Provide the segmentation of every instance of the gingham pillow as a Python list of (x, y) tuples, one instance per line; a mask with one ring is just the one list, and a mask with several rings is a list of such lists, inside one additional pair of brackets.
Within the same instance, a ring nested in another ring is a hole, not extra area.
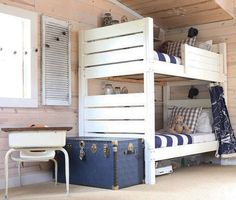
[(174, 106), (172, 110), (172, 112), (169, 121), (168, 125), (170, 129), (173, 125), (174, 121), (176, 115), (180, 115), (184, 117), (184, 122), (190, 129), (192, 134), (193, 133), (194, 133), (196, 129), (196, 124), (197, 126), (198, 119), (202, 110), (202, 107), (190, 107), (192, 108), (184, 107), (178, 107)]
[(180, 41), (169, 42), (168, 44), (167, 53), (169, 55), (178, 56), (176, 57), (181, 57), (181, 44), (187, 44), (193, 46), (194, 46), (196, 41), (196, 37), (191, 37), (193, 38), (188, 38), (184, 40)]

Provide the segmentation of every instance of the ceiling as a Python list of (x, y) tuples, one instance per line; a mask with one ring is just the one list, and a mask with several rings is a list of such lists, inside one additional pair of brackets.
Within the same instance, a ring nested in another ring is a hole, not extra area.
[(154, 19), (154, 23), (158, 25), (163, 28), (174, 28), (194, 25), (229, 20), (234, 18), (234, 0), (120, 0), (118, 1), (131, 9), (135, 11), (139, 14), (145, 17), (149, 16)]

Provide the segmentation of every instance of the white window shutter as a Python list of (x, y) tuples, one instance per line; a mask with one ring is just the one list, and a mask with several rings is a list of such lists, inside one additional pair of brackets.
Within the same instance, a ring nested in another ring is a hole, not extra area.
[(49, 17), (43, 16), (42, 21), (43, 28), (42, 29), (43, 32), (42, 37), (42, 96), (43, 100), (42, 101), (43, 105), (71, 105), (71, 74), (70, 51), (70, 34), (69, 23), (65, 21), (58, 20)]

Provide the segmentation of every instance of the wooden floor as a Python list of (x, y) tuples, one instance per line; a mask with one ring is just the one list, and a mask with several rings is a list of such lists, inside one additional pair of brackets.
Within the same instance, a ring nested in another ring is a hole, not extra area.
[[(16, 188), (10, 189), (9, 200), (68, 200), (66, 199), (74, 200), (76, 199), (81, 200), (107, 200), (105, 199), (114, 200), (168, 200), (236, 200), (236, 166), (226, 166), (205, 165), (201, 166), (178, 169), (173, 174), (161, 176), (156, 178), (156, 185), (139, 185), (123, 189), (116, 191), (96, 188), (72, 185), (70, 187), (70, 194), (68, 197), (64, 195), (65, 189), (65, 184), (54, 185), (53, 183), (46, 183), (20, 187), (22, 188)], [(2, 197), (4, 192), (5, 191), (0, 190)]]

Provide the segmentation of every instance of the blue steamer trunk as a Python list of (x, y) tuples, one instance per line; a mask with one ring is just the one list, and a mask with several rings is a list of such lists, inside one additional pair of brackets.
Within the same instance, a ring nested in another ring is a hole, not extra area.
[[(67, 143), (65, 149), (68, 151), (70, 164), (70, 184), (74, 184), (113, 189), (117, 189), (139, 184), (144, 182), (144, 145), (141, 139), (108, 138), (92, 138), (72, 137), (67, 139)], [(65, 183), (64, 168), (64, 154), (58, 153), (56, 158), (58, 161), (59, 166), (58, 171), (58, 181), (64, 183)]]

